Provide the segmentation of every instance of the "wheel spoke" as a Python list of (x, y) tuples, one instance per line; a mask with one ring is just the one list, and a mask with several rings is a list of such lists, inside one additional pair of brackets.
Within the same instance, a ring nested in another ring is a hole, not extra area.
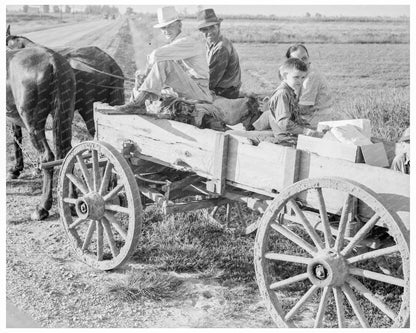
[(343, 298), (342, 293), (339, 287), (335, 287), (331, 289), (333, 289), (333, 292), (335, 300), (336, 308), (338, 323), (338, 327), (340, 328), (344, 328), (345, 326), (344, 308), (343, 303)]
[(116, 246), (111, 229), (109, 221), (105, 218), (102, 218), (101, 221), (104, 228), (104, 231), (108, 241), (110, 247), (111, 253), (112, 251), (113, 258), (117, 257), (119, 253), (119, 249)]
[(78, 219), (77, 218), (74, 222), (67, 227), (70, 229), (74, 228), (82, 222), (86, 220), (83, 218), (79, 218)]
[(346, 256), (354, 247), (359, 242), (363, 239), (378, 221), (381, 218), (376, 214), (372, 216), (370, 220), (365, 223), (364, 225), (357, 233), (352, 239), (348, 245), (342, 250), (341, 255)]
[(311, 287), (302, 297), (295, 305), (286, 315), (284, 319), (287, 321), (291, 319), (299, 310), (310, 298), (315, 292), (318, 288), (318, 286), (314, 285), (313, 285)]
[(306, 230), (316, 246), (321, 249), (325, 248), (320, 238), (316, 232), (316, 231), (307, 219), (300, 208), (297, 204), (293, 199), (290, 199), (288, 203), (290, 207), (294, 210), (296, 215), (298, 216)]
[(323, 290), (323, 292), (321, 296), (320, 304), (319, 305), (316, 320), (315, 318), (314, 328), (318, 328), (323, 327), (323, 319), (327, 305), (327, 301), (330, 293), (330, 289), (327, 285)]
[(349, 286), (344, 284), (341, 288), (350, 304), (362, 327), (367, 328), (369, 328), (369, 324), (354, 294), (352, 290)]
[(268, 259), (273, 260), (290, 262), (297, 263), (305, 264), (309, 264), (312, 258), (308, 258), (299, 256), (289, 255), (278, 253), (269, 252), (265, 254), (265, 258)]
[(117, 220), (115, 218), (110, 212), (106, 212), (104, 215), (104, 216), (113, 226), (123, 239), (126, 240), (127, 236), (127, 234), (125, 230), (123, 228), (120, 222)]
[(332, 235), (329, 222), (324, 199), (322, 191), (322, 188), (317, 188), (316, 191), (318, 197), (319, 205), (319, 210), (322, 223), (326, 247), (329, 248), (333, 246), (334, 240), (332, 236)]
[(393, 321), (396, 317), (398, 315), (391, 310), (386, 304), (379, 299), (367, 288), (360, 282), (357, 279), (350, 277), (347, 282), (360, 293), (365, 297), (385, 314), (391, 318)]
[(128, 208), (117, 205), (111, 204), (106, 204), (105, 207), (106, 210), (108, 210), (122, 213), (129, 214), (130, 212)]
[(96, 228), (96, 222), (92, 220), (91, 219), (89, 227), (87, 231), (86, 237), (84, 241), (82, 246), (82, 250), (85, 251), (88, 247), (91, 241), (91, 239)]
[(111, 175), (112, 174), (113, 164), (108, 161), (105, 168), (104, 174), (99, 191), (98, 191), (100, 195), (103, 195), (106, 190), (108, 186)]
[(103, 237), (103, 226), (101, 222), (101, 221), (96, 220), (97, 230), (97, 259), (98, 261), (102, 261), (103, 259)]
[(94, 191), (98, 191), (99, 190), (100, 176), (99, 170), (100, 170), (98, 158), (98, 151), (93, 149), (92, 154), (93, 173), (93, 177)]
[(124, 184), (119, 184), (107, 194), (103, 197), (103, 200), (106, 202), (110, 200), (120, 192), (124, 186)]
[(89, 191), (91, 191), (93, 190), (91, 177), (87, 167), (85, 163), (83, 158), (79, 155), (76, 155), (76, 158), (80, 167), (81, 170), (86, 183)]
[(88, 190), (80, 179), (74, 175), (69, 173), (66, 174), (66, 175), (71, 182), (85, 195), (88, 194), (89, 190)]
[(383, 274), (359, 268), (350, 268), (349, 270), (350, 274), (360, 276), (374, 280), (399, 286), (401, 287), (405, 287), (405, 280), (400, 278), (398, 278)]
[(280, 233), (288, 239), (290, 240), (309, 253), (313, 256), (317, 253), (317, 249), (315, 248), (307, 242), (305, 241), (293, 232), (287, 228), (281, 225), (274, 223), (270, 225), (273, 229)]
[(66, 203), (72, 204), (76, 204), (77, 200), (78, 199), (72, 198), (63, 198), (62, 201)]
[(367, 252), (347, 259), (347, 263), (350, 264), (365, 260), (372, 259), (374, 259), (378, 257), (388, 255), (399, 251), (399, 245), (395, 245), (393, 246), (376, 250)]
[(337, 237), (335, 241), (335, 250), (340, 251), (344, 241), (345, 233), (348, 220), (349, 213), (351, 209), (353, 198), (349, 193), (344, 203), (338, 228), (338, 232)]
[(287, 279), (273, 283), (271, 284), (269, 288), (273, 290), (276, 289), (282, 288), (291, 284), (304, 280), (308, 278), (308, 273), (303, 273), (298, 275), (297, 275)]

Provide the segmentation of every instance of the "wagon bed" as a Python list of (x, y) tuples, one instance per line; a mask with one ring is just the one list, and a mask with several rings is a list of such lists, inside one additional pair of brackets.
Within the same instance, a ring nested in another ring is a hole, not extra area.
[[(100, 103), (94, 103), (96, 134), (94, 141), (82, 143), (71, 150), (64, 161), (60, 172), (59, 199), (60, 211), (64, 227), (80, 259), (92, 266), (101, 269), (113, 269), (126, 262), (133, 251), (139, 237), (142, 220), (142, 206), (150, 201), (159, 205), (168, 213), (215, 207), (221, 205), (241, 202), (263, 214), (259, 221), (247, 227), (246, 232), (256, 231), (254, 261), (258, 285), (271, 316), (279, 326), (297, 326), (296, 317), (303, 305), (312, 302), (315, 314), (313, 326), (322, 327), (331, 322), (328, 307), (332, 306), (336, 314), (334, 321), (337, 327), (354, 326), (407, 326), (409, 318), (409, 226), (410, 210), (409, 176), (387, 169), (320, 156), (308, 152), (264, 142), (255, 147), (244, 137), (233, 133), (202, 129), (175, 121), (144, 116), (117, 113), (113, 107)], [(286, 310), (290, 287), (298, 283), (310, 283), (300, 298)], [(380, 288), (379, 284), (397, 288), (393, 302), (388, 295), (376, 295)], [(378, 310), (380, 319), (366, 316), (362, 299)], [(299, 247), (293, 254), (282, 246), (286, 241)], [(70, 187), (75, 186), (79, 198), (71, 198)], [(278, 268), (283, 262), (286, 266), (284, 275)], [(388, 269), (381, 268), (380, 261), (390, 264)]]

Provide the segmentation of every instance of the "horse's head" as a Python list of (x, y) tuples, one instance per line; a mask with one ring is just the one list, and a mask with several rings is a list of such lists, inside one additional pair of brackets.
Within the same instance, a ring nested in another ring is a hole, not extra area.
[(6, 47), (10, 48), (11, 49), (21, 49), (34, 44), (32, 41), (27, 38), (22, 36), (12, 35), (10, 32), (10, 25), (8, 25), (6, 32)]

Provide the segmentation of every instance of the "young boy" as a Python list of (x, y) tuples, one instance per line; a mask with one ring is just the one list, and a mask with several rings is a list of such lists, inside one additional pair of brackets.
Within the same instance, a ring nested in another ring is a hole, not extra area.
[(275, 137), (266, 141), (277, 143), (295, 144), (298, 134), (321, 137), (322, 134), (309, 128), (308, 123), (301, 117), (298, 102), (299, 92), (307, 73), (307, 65), (302, 61), (296, 58), (291, 58), (286, 60), (280, 68), (280, 74), (282, 81), (271, 97), (269, 103), (268, 121)]

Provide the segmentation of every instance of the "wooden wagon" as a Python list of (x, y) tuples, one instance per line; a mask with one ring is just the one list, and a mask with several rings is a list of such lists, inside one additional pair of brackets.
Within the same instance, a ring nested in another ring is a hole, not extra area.
[[(242, 203), (263, 214), (259, 221), (247, 227), (247, 232), (256, 231), (254, 250), (254, 262), (258, 286), (273, 319), (278, 326), (345, 327), (403, 327), (409, 325), (409, 223), (410, 209), (409, 176), (388, 169), (319, 156), (308, 152), (264, 142), (254, 147), (242, 136), (198, 128), (179, 122), (136, 115), (121, 115), (105, 104), (95, 103), (96, 136), (94, 141), (81, 142), (68, 153), (61, 166), (58, 199), (61, 218), (69, 238), (79, 258), (89, 265), (101, 270), (111, 270), (125, 263), (134, 251), (141, 231), (143, 203), (151, 202), (157, 204), (167, 213), (173, 213), (213, 207), (230, 203)], [(76, 200), (70, 191), (73, 185), (77, 194)], [(306, 313), (310, 313), (308, 321), (304, 319)]]

